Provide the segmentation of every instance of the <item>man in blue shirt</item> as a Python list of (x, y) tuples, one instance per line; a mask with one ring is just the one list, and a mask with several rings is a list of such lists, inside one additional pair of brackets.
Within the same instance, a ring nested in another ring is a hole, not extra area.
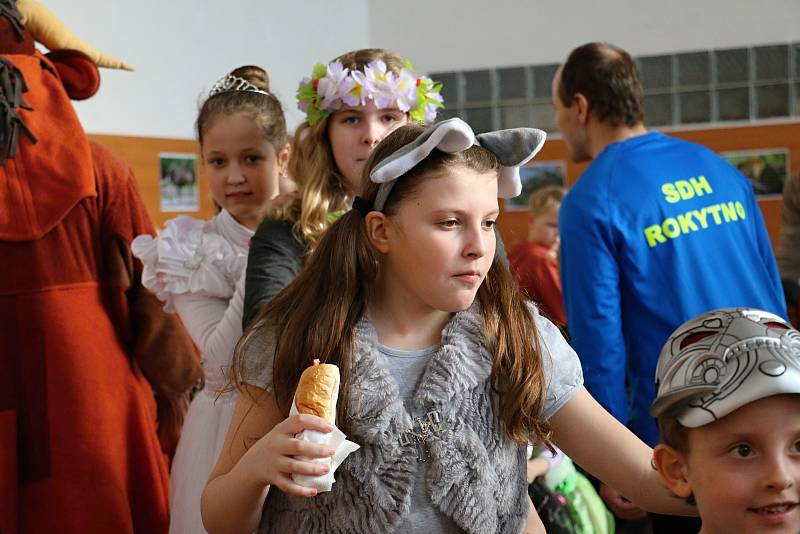
[(661, 347), (675, 328), (692, 317), (714, 308), (739, 306), (760, 308), (786, 317), (786, 310), (775, 260), (759, 209), (748, 180), (716, 154), (702, 146), (646, 130), (643, 121), (642, 89), (635, 63), (625, 51), (608, 44), (592, 43), (576, 48), (554, 76), (552, 94), (557, 124), (574, 162), (592, 161), (563, 201), (559, 219), (562, 240), (561, 271), (568, 325), (573, 345), (583, 364), (586, 387), (605, 408), (652, 447), (659, 441), (655, 421), (647, 411), (654, 398), (655, 367)]

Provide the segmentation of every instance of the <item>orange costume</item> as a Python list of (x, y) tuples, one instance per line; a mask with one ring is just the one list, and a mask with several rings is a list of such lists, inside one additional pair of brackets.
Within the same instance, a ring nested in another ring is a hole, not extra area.
[(140, 285), (141, 266), (131, 255), (128, 244), (136, 235), (154, 232), (138, 193), (132, 172), (108, 150), (87, 140), (67, 95), (85, 98), (95, 93), (100, 81), (96, 65), (83, 53), (59, 50), (45, 56), (34, 50), (33, 40), (9, 1), (0, 2), (0, 531), (4, 534), (58, 532), (93, 533), (166, 532), (168, 527), (168, 449), (176, 441), (185, 391), (201, 376), (191, 343), (177, 319), (162, 312), (160, 303)]

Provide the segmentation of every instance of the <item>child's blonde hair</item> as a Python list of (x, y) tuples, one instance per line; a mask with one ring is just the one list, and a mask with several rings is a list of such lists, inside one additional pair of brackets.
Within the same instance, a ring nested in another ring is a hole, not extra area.
[[(309, 252), (314, 249), (321, 235), (330, 226), (329, 213), (347, 209), (347, 194), (342, 185), (344, 179), (335, 163), (328, 134), (329, 115), (312, 125), (305, 121), (297, 128), (294, 136), (288, 170), (298, 188), (290, 198), (276, 206), (269, 217), (294, 223), (294, 232), (304, 240)], [(390, 51), (382, 49), (359, 49), (345, 54), (337, 58), (345, 68), (362, 71), (371, 61), (380, 60), (386, 64), (388, 70), (398, 75), (405, 65), (405, 59)]]
[(549, 185), (537, 189), (528, 196), (528, 207), (530, 212), (534, 215), (540, 215), (552, 207), (558, 207), (562, 202), (566, 190), (563, 187), (555, 185)]

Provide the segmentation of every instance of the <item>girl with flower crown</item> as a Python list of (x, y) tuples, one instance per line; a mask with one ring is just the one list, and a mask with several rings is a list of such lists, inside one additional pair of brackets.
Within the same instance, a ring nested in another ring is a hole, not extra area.
[(131, 246), (144, 265), (143, 284), (164, 301), (166, 311), (177, 312), (201, 353), (204, 373), (204, 387), (191, 402), (171, 469), (170, 532), (177, 534), (204, 532), (200, 512), (200, 499), (202, 490), (221, 449), (238, 394), (224, 389), (234, 348), (242, 332), (241, 323), (248, 243), (271, 201), (280, 193), (280, 181), (290, 157), (285, 121), (280, 101), (269, 91), (268, 74), (260, 67), (249, 66), (236, 69), (216, 83), (199, 111), (196, 127), (205, 173), (213, 200), (221, 211), (209, 221), (183, 216), (170, 220), (158, 237), (138, 236)]
[[(669, 495), (650, 464), (653, 451), (603, 410), (585, 391), (579, 361), (556, 327), (522, 298), (508, 270), (496, 253), (495, 222), (499, 212), (497, 197), (511, 198), (522, 192), (519, 170), (543, 146), (544, 133), (530, 128), (476, 135), (462, 120), (452, 118), (429, 127), (407, 124), (390, 133), (373, 151), (365, 167), (365, 182), (351, 209), (328, 228), (296, 279), (265, 306), (238, 344), (233, 367), (241, 394), (222, 452), (203, 494), (203, 516), (209, 532), (389, 533), (401, 532), (497, 534), (544, 531), (526, 492), (526, 444), (554, 442), (588, 470), (650, 511), (691, 514), (691, 508)], [(338, 366), (341, 375), (334, 423), (307, 413), (297, 415), (293, 400), (300, 376), (315, 358)], [(340, 439), (304, 439), (312, 430), (316, 438), (327, 435)], [(341, 434), (361, 447), (353, 451)]]
[(346, 53), (327, 65), (317, 64), (310, 77), (301, 81), (298, 91), (298, 106), (308, 116), (295, 132), (288, 172), (297, 185), (297, 191), (280, 200), (253, 236), (248, 264), (243, 320), (244, 327), (250, 323), (263, 304), (276, 294), (294, 278), (326, 229), (346, 210), (360, 189), (362, 169), (372, 150), (385, 135), (408, 121), (430, 122), (435, 119), (437, 108), (442, 107), (441, 86), (429, 78), (415, 76), (408, 62), (395, 53), (380, 49), (362, 49)]

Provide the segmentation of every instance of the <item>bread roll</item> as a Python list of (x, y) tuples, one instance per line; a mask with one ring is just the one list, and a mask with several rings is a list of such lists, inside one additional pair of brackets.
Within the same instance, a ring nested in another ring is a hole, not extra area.
[(335, 425), (336, 406), (339, 392), (340, 374), (337, 366), (330, 364), (319, 364), (316, 359), (314, 365), (307, 368), (301, 375), (295, 397), (296, 406), (298, 413), (312, 414), (318, 416)]

